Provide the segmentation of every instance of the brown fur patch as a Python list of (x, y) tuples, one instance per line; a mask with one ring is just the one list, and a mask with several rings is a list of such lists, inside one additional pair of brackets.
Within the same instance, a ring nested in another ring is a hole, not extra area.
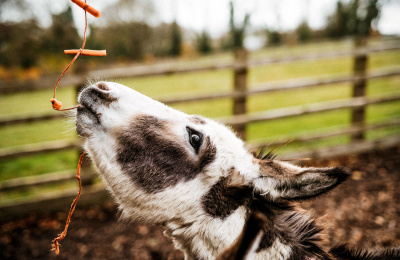
[(190, 122), (191, 121), (196, 124), (202, 125), (206, 124), (206, 121), (202, 118), (198, 116), (191, 116), (190, 118)]
[(217, 183), (213, 185), (207, 194), (202, 198), (202, 202), (203, 208), (207, 213), (214, 217), (224, 218), (228, 216), (234, 212), (237, 208), (250, 202), (252, 194), (252, 188), (246, 184), (244, 178), (236, 169), (232, 168), (229, 175), (226, 177), (221, 177)]
[(209, 137), (206, 137), (198, 155), (194, 156), (189, 153), (188, 147), (181, 143), (182, 141), (169, 129), (167, 121), (151, 116), (137, 116), (129, 126), (122, 129), (117, 133), (118, 139), (117, 159), (121, 166), (124, 172), (130, 176), (134, 182), (148, 192), (153, 193), (159, 192), (167, 188), (175, 185), (181, 181), (188, 181), (193, 179), (209, 164), (215, 159), (216, 153), (216, 148), (211, 142)]
[(266, 159), (262, 160), (254, 158), (252, 162), (259, 164), (260, 168), (260, 172), (262, 175), (269, 176), (276, 178), (293, 176), (299, 173), (299, 172), (289, 168), (286, 166), (281, 162), (277, 160), (272, 160)]

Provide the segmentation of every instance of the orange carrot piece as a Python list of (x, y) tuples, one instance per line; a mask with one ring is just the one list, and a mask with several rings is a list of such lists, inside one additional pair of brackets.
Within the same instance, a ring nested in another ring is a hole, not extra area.
[(64, 50), (64, 53), (67, 54), (72, 54), (76, 55), (79, 52), (81, 52), (80, 55), (89, 56), (106, 56), (106, 50), (98, 50), (82, 49), (83, 50), (76, 49), (73, 49), (69, 50)]
[(51, 99), (50, 100), (51, 104), (52, 103), (54, 111), (55, 110), (60, 110), (62, 106), (62, 102), (57, 100), (58, 99), (53, 98)]
[(59, 241), (60, 241), (65, 238), (68, 228), (73, 211), (74, 212), (77, 202), (80, 197), (81, 193), (81, 184), (80, 171), (83, 158), (86, 152), (84, 151), (81, 155), (79, 159), (77, 170), (76, 178), (78, 179), (79, 183), (79, 189), (78, 194), (71, 205), (71, 206), (67, 219), (64, 230), (59, 236), (52, 241), (53, 245), (52, 244), (53, 249), (51, 250), (55, 250), (56, 254), (59, 254)]
[(100, 15), (100, 11), (99, 11), (94, 8), (90, 6), (84, 2), (80, 0), (71, 0), (72, 2), (76, 4), (84, 10), (88, 12), (94, 16), (94, 17), (99, 18), (101, 14)]
[(62, 104), (62, 102), (57, 100), (58, 99), (53, 98), (51, 99), (50, 100), (50, 101), (52, 104), (54, 110), (60, 111), (64, 111), (71, 110), (76, 108), (81, 107), (81, 105), (77, 105), (73, 107), (62, 109), (61, 110)]

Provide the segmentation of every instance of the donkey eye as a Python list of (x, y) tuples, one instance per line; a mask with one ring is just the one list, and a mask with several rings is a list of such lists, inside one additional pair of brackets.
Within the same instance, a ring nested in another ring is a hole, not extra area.
[(198, 153), (198, 151), (201, 145), (202, 145), (203, 139), (203, 135), (200, 133), (188, 127), (187, 126), (187, 130), (189, 135), (189, 141), (190, 145), (194, 148), (195, 152)]

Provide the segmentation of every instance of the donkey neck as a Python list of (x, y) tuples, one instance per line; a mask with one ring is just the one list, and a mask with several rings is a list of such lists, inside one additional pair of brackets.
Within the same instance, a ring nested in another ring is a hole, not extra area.
[[(249, 208), (245, 206), (241, 206), (237, 210), (227, 217), (222, 219), (218, 219), (204, 215), (198, 216), (192, 221), (185, 221), (177, 219), (165, 224), (166, 230), (164, 234), (172, 239), (176, 247), (184, 252), (186, 259), (214, 259), (226, 249), (236, 242), (242, 231), (249, 214)], [(264, 233), (260, 244), (255, 252), (254, 259), (275, 259), (279, 260), (294, 259), (308, 259), (307, 254), (298, 248), (296, 244), (294, 245), (290, 243), (290, 236), (282, 235), (287, 231), (271, 222), (265, 227)]]
[(192, 218), (191, 220), (175, 219), (164, 224), (166, 228), (164, 234), (168, 237), (172, 239), (176, 247), (185, 253), (185, 259), (215, 259), (223, 250), (232, 245), (240, 234), (244, 226), (247, 213), (247, 209), (244, 207), (240, 207), (228, 217), (223, 219), (212, 217), (206, 214), (201, 214)]
[(268, 253), (275, 252), (278, 254), (282, 252), (289, 252), (281, 257), (276, 257), (276, 259), (331, 259), (331, 255), (324, 250), (322, 244), (322, 228), (318, 226), (315, 220), (308, 214), (299, 209), (294, 204), (285, 202), (281, 203), (275, 203), (267, 202), (263, 199), (257, 199), (252, 202), (251, 208), (261, 212), (266, 216), (268, 220), (265, 225), (264, 229), (264, 233), (257, 251)]

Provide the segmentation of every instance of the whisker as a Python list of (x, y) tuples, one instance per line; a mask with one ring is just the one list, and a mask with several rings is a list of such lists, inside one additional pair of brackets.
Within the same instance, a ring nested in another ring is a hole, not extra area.
[(293, 158), (295, 159), (284, 159), (280, 161), (309, 161), (313, 159), (311, 158), (297, 158), (299, 159)]
[(267, 153), (265, 155), (266, 149), (268, 149), (272, 142), (271, 142), (266, 146), (262, 147), (258, 154), (255, 156), (257, 159), (264, 160), (274, 160), (277, 156), (277, 152), (281, 149), (285, 147), (294, 140), (292, 138), (283, 143), (278, 145), (273, 148)]

